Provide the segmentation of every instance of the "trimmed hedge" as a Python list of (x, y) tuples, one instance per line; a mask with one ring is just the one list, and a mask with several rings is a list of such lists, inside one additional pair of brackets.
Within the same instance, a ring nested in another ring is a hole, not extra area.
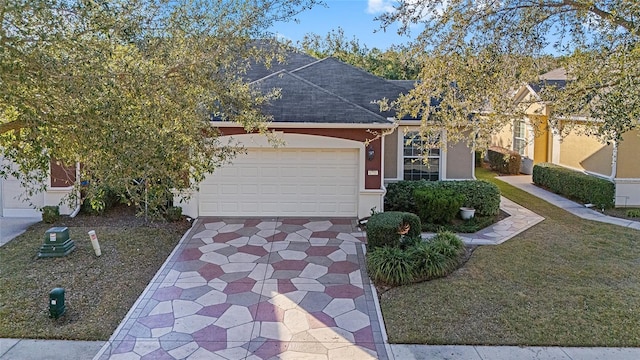
[(413, 213), (392, 211), (388, 212), (378, 213), (372, 216), (368, 221), (366, 227), (367, 242), (370, 249), (383, 246), (399, 246), (402, 235), (400, 231), (405, 225), (409, 224), (409, 231), (405, 235), (408, 237), (419, 237), (421, 234), (421, 223), (419, 217)]
[(498, 172), (502, 174), (519, 174), (521, 166), (521, 155), (517, 152), (506, 149), (499, 147), (494, 146), (488, 149), (487, 155), (488, 159), (491, 169)]
[(436, 189), (423, 188), (421, 189), (416, 189), (414, 193), (414, 197), (418, 210), (418, 215), (421, 221), (425, 223), (445, 224), (450, 222), (454, 219), (465, 200), (464, 196), (449, 189), (435, 188)]
[(414, 192), (418, 189), (445, 189), (464, 196), (463, 206), (472, 207), (476, 209), (476, 214), (483, 216), (491, 216), (499, 213), (500, 199), (500, 193), (499, 189), (496, 185), (483, 180), (445, 181), (432, 181), (421, 180), (419, 181), (402, 181), (388, 184), (384, 202), (385, 211), (403, 211), (418, 214), (419, 210), (414, 199)]
[(537, 185), (545, 187), (553, 192), (586, 204), (587, 203), (593, 204), (600, 209), (605, 209), (614, 207), (615, 199), (615, 184), (605, 179), (600, 178), (553, 164), (548, 163), (534, 164), (533, 175), (533, 182)]

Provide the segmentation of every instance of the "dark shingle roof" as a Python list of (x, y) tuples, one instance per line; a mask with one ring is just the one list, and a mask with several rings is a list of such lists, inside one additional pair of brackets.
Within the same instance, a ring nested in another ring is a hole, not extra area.
[(384, 117), (392, 117), (396, 114), (393, 111), (381, 112), (378, 104), (372, 102), (385, 98), (391, 101), (396, 100), (400, 94), (408, 92), (404, 87), (398, 86), (391, 82), (371, 74), (363, 70), (348, 64), (342, 62), (334, 58), (325, 58), (292, 71), (292, 73), (331, 92), (371, 111), (380, 114)]
[(273, 101), (262, 110), (273, 116), (273, 122), (334, 123), (361, 123), (365, 124), (388, 123), (387, 119), (378, 113), (373, 112), (302, 78), (285, 70), (283, 70), (252, 83), (252, 85), (264, 92), (270, 91), (275, 88), (281, 90), (281, 97)]
[(274, 60), (268, 69), (263, 63), (253, 63), (243, 77), (249, 81), (255, 81), (280, 71), (284, 70), (291, 71), (317, 61), (318, 60), (308, 55), (295, 50), (295, 49), (288, 50), (284, 57), (284, 61), (280, 63)]

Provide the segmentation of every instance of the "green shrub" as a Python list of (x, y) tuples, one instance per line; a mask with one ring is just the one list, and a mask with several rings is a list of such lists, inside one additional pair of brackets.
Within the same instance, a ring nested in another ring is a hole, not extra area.
[(420, 220), (417, 215), (405, 212), (388, 212), (378, 213), (374, 215), (368, 220), (366, 228), (367, 241), (369, 249), (385, 246), (399, 247), (402, 236), (401, 231), (405, 225), (409, 226), (408, 232), (404, 235), (407, 237), (413, 237), (420, 236), (422, 230)]
[(118, 197), (115, 192), (108, 188), (103, 186), (99, 186), (91, 192), (87, 194), (83, 201), (81, 209), (84, 213), (95, 215), (99, 215), (103, 213), (113, 207), (118, 201)]
[(168, 221), (174, 222), (178, 221), (182, 219), (182, 207), (171, 206), (167, 208), (166, 213), (166, 217)]
[(367, 268), (369, 275), (374, 282), (378, 283), (382, 283), (394, 286), (408, 284), (414, 281), (416, 274), (416, 263), (411, 252), (402, 249), (398, 247), (385, 246), (373, 249), (367, 253)]
[(388, 184), (384, 201), (385, 210), (390, 211), (400, 211), (418, 213), (418, 208), (416, 205), (413, 192), (418, 189), (424, 189), (441, 188), (451, 190), (464, 196), (464, 206), (473, 207), (476, 211), (476, 215), (487, 216), (497, 215), (499, 213), (500, 199), (500, 193), (499, 189), (496, 185), (483, 180), (447, 181), (438, 181), (430, 182), (422, 180), (420, 181), (402, 181)]
[(502, 148), (498, 147), (492, 147), (488, 149), (487, 155), (488, 159), (491, 169), (498, 172), (502, 174), (519, 174), (521, 165), (521, 155), (517, 152)]
[(393, 183), (386, 184), (386, 192), (384, 200), (384, 207), (385, 211), (399, 211), (417, 213), (417, 207), (416, 207), (413, 195), (416, 189), (427, 187), (434, 183), (424, 180), (420, 180), (416, 181), (400, 181)]
[(593, 204), (600, 209), (606, 209), (614, 206), (615, 192), (615, 184), (607, 180), (589, 175), (557, 165), (548, 163), (543, 163), (534, 165), (533, 174), (533, 182), (538, 185), (547, 188), (551, 191), (582, 203), (588, 203)]
[(640, 209), (631, 209), (626, 212), (626, 216), (634, 218), (636, 217), (640, 217)]
[(58, 221), (60, 217), (59, 208), (58, 206), (44, 206), (42, 209), (42, 216), (43, 222), (50, 224), (54, 223)]
[(447, 189), (431, 188), (416, 189), (414, 193), (415, 202), (418, 208), (418, 215), (422, 222), (431, 223), (442, 224), (451, 222), (458, 212), (464, 201), (464, 196)]
[(431, 279), (446, 276), (458, 266), (460, 257), (464, 252), (464, 244), (460, 238), (451, 232), (443, 232), (438, 234), (426, 242), (421, 243), (410, 249), (412, 256), (416, 262), (416, 278), (422, 280)]

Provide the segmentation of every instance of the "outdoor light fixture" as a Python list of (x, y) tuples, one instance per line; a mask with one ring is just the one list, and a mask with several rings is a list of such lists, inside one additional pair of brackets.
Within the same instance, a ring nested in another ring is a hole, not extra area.
[(367, 151), (367, 158), (370, 162), (371, 161), (374, 159), (375, 152), (373, 146), (369, 146), (369, 147)]

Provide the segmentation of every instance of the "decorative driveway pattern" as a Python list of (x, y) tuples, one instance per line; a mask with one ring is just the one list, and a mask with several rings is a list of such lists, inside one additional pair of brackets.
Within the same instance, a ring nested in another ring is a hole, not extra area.
[(309, 219), (295, 218), (261, 219), (225, 219), (201, 218), (165, 264), (96, 359), (368, 359), (387, 359), (384, 333), (380, 325), (374, 291), (364, 270), (364, 234), (358, 231), (353, 219)]

